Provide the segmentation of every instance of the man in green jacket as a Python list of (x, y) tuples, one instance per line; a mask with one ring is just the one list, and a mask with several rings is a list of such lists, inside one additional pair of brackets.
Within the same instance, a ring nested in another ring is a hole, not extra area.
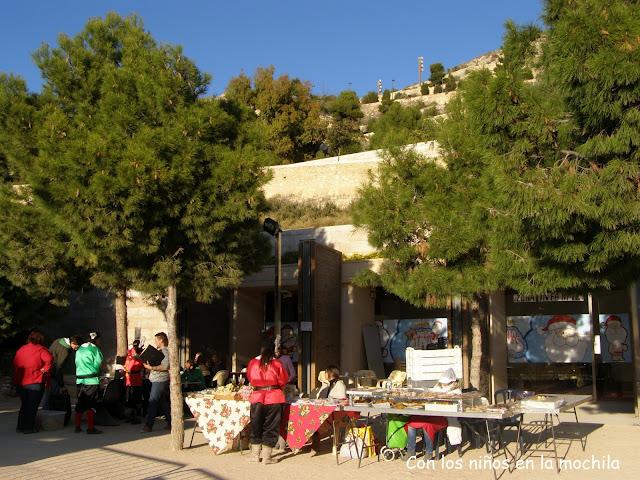
[(87, 412), (87, 434), (98, 434), (103, 432), (95, 428), (94, 423), (95, 409), (98, 398), (99, 386), (99, 375), (103, 361), (103, 356), (97, 345), (99, 341), (99, 334), (96, 332), (91, 332), (87, 343), (82, 344), (76, 352), (75, 358), (76, 368), (76, 376), (78, 388), (78, 399), (76, 404), (75, 425), (75, 433), (82, 432), (81, 425), (83, 413)]

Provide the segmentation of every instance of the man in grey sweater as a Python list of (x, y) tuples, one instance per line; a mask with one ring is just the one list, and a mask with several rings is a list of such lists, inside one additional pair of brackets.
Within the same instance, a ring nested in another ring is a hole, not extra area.
[(166, 429), (171, 429), (171, 418), (169, 388), (169, 365), (168, 338), (164, 331), (156, 334), (154, 338), (156, 348), (165, 355), (159, 366), (153, 366), (148, 363), (144, 364), (145, 369), (150, 370), (149, 379), (151, 383), (151, 390), (148, 405), (146, 421), (142, 431), (147, 432), (152, 431), (156, 416), (159, 414), (164, 414), (167, 421)]

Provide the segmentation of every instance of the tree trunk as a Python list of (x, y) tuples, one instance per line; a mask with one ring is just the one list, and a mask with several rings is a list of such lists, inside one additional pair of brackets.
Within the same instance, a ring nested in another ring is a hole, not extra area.
[(471, 386), (481, 390), (481, 377), (482, 355), (482, 333), (479, 303), (478, 299), (474, 297), (471, 303), (471, 332), (472, 336), (471, 340), (472, 344), (472, 348), (470, 366), (470, 380)]
[(124, 357), (127, 353), (128, 347), (128, 326), (127, 321), (126, 288), (116, 292), (115, 305), (116, 329), (116, 355)]
[(177, 289), (176, 285), (172, 285), (167, 288), (168, 300), (165, 315), (166, 315), (169, 343), (169, 369), (171, 412), (171, 447), (174, 452), (183, 449), (184, 437), (183, 406), (183, 397), (181, 389), (180, 367), (179, 356), (179, 343), (177, 323)]

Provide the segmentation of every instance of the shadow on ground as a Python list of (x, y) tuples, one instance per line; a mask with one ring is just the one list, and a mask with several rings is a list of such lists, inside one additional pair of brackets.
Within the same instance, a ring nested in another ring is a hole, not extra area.
[[(204, 469), (194, 467), (183, 462), (165, 459), (160, 448), (156, 455), (148, 455), (138, 452), (135, 443), (151, 437), (167, 436), (167, 450), (169, 441), (166, 431), (160, 430), (145, 434), (140, 432), (140, 425), (133, 426), (126, 424), (114, 427), (101, 427), (104, 433), (100, 435), (88, 435), (84, 433), (75, 433), (72, 427), (68, 426), (61, 430), (40, 432), (36, 434), (28, 435), (15, 433), (15, 425), (17, 418), (17, 406), (10, 403), (3, 403), (0, 407), (0, 478), (41, 479), (95, 478), (126, 479), (172, 479), (214, 479), (225, 480), (224, 478)], [(186, 436), (191, 437), (191, 422), (185, 422)]]

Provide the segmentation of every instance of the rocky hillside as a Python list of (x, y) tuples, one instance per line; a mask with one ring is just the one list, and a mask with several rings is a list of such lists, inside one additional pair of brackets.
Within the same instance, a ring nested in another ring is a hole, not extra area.
[[(445, 106), (451, 97), (456, 92), (434, 94), (431, 86), (429, 95), (422, 95), (420, 91), (420, 85), (416, 83), (395, 91), (395, 95), (402, 94), (403, 98), (395, 100), (404, 105), (408, 105), (420, 103), (426, 106), (435, 105), (439, 113), (443, 113)], [(452, 68), (450, 72), (458, 81), (462, 79), (472, 71), (486, 68), (493, 71), (497, 66), (501, 52), (502, 51), (498, 49), (479, 56), (469, 61)], [(380, 103), (378, 103), (362, 104), (361, 106), (364, 116), (363, 123), (365, 124), (371, 119), (380, 116), (379, 107)]]

